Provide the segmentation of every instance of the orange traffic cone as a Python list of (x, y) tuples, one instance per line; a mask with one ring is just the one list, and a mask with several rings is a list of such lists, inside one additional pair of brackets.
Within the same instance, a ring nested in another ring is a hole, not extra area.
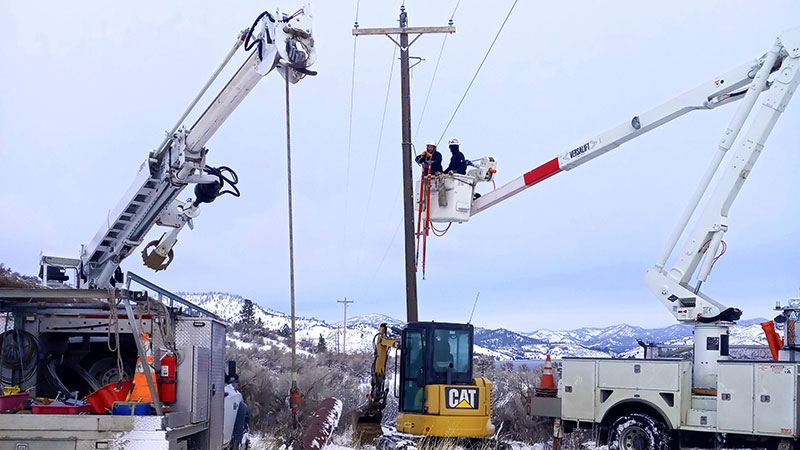
[(545, 397), (555, 397), (557, 394), (557, 390), (555, 387), (552, 364), (550, 355), (548, 353), (545, 363), (540, 385), (535, 391), (536, 396)]
[[(129, 397), (129, 401), (142, 402), (151, 402), (153, 399), (148, 384), (147, 378), (143, 368), (143, 364), (140, 357), (137, 361), (136, 371), (134, 377), (133, 387)], [(147, 363), (150, 367), (151, 377), (157, 390), (155, 370), (153, 366), (153, 361), (152, 344), (148, 333), (143, 332), (141, 337), (144, 345)]]

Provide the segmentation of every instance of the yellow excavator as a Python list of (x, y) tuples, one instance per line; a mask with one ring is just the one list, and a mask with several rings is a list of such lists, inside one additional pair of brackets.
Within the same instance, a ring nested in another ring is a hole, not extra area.
[(374, 339), (374, 355), (371, 386), (367, 404), (353, 413), (354, 440), (361, 444), (371, 443), (383, 435), (380, 425), (389, 390), (386, 386), (386, 368), (389, 350), (393, 348), (401, 350), (398, 355), (400, 367), (399, 376), (399, 409), (396, 421), (397, 432), (418, 436), (485, 439), (494, 436), (495, 428), (492, 422), (491, 382), (485, 378), (473, 378), (473, 344), (474, 330), (472, 324), (462, 324), (435, 322), (413, 322), (407, 324), (398, 334), (390, 334), (387, 325), (383, 323)]

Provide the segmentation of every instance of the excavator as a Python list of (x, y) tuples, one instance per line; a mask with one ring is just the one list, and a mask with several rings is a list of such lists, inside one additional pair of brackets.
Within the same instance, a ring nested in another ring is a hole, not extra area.
[(472, 325), (440, 322), (411, 322), (402, 329), (389, 331), (386, 323), (381, 324), (374, 340), (374, 357), (372, 367), (371, 388), (366, 405), (353, 413), (354, 440), (358, 443), (378, 442), (378, 447), (401, 448), (405, 437), (383, 436), (381, 424), (389, 390), (386, 386), (386, 368), (390, 349), (403, 349), (399, 357), (399, 410), (396, 421), (397, 431), (410, 435), (449, 438), (462, 438), (485, 439), (494, 436), (495, 428), (492, 422), (492, 383), (486, 378), (473, 376), (473, 348), (474, 330)]

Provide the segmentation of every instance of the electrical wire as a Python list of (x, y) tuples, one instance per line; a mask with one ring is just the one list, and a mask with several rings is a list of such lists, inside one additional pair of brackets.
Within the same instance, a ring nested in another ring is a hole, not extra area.
[(403, 219), (402, 216), (396, 227), (388, 245), (386, 248), (380, 261), (373, 273), (371, 280), (374, 280), (375, 277), (380, 270), (388, 254), (391, 249), (400, 228), (403, 223)]
[[(413, 134), (412, 139), (417, 136), (422, 123), (435, 79), (441, 59), (449, 34), (445, 34), (443, 38), (442, 45), (440, 49), (432, 76), (420, 116), (416, 129)], [(449, 20), (449, 25), (453, 25), (453, 20), (461, 0), (458, 0)]]
[(458, 0), (454, 9), (450, 17), (450, 21), (451, 23), (453, 19), (460, 4), (460, 1), (462, 0)]
[(227, 166), (223, 166), (215, 167), (207, 165), (203, 167), (203, 171), (211, 175), (217, 176), (221, 185), (224, 186), (226, 183), (233, 190), (227, 189), (219, 192), (216, 196), (217, 197), (227, 194), (233, 195), (235, 197), (240, 197), (241, 194), (237, 186), (239, 181), (238, 176), (234, 170)]
[[(712, 269), (715, 263), (726, 253), (727, 249), (727, 243), (723, 240), (721, 240), (722, 249), (719, 255), (715, 256), (713, 260), (711, 265)], [(711, 239), (709, 239), (701, 246), (700, 251), (707, 249), (711, 241)]]
[(385, 122), (386, 113), (388, 108), (388, 104), (396, 58), (397, 46), (394, 46), (391, 66), (389, 80), (387, 87), (385, 100), (378, 140), (372, 172), (370, 186), (368, 193), (362, 226), (362, 230), (361, 234), (363, 243), (364, 230), (366, 229), (366, 224), (371, 202), (371, 196), (373, 191), (375, 176), (377, 168)]
[(518, 1), (519, 0), (515, 0), (508, 12), (498, 31), (470, 82), (458, 104), (449, 120), (437, 142), (437, 147), (443, 138), (461, 106), (472, 86), (480, 71), (492, 50), (499, 36), (506, 24)]
[(438, 230), (434, 225), (432, 221), (430, 225), (430, 226), (434, 235), (438, 237), (441, 237), (445, 235), (449, 230), (452, 225), (452, 222), (449, 222), (446, 228), (442, 230)]
[(417, 136), (420, 128), (423, 121), (426, 109), (430, 96), (434, 82), (438, 69), (445, 45), (447, 41), (448, 34), (445, 34), (442, 43), (440, 50), (431, 79), (427, 92), (423, 107), (420, 114), (420, 118), (417, 125), (416, 129), (412, 137), (412, 139)]
[[(353, 51), (351, 77), (351, 84), (347, 146), (346, 174), (345, 178), (344, 199), (344, 217), (342, 230), (343, 234), (342, 244), (344, 249), (348, 248), (347, 242), (349, 237), (347, 222), (349, 207), (349, 186), (351, 159), (352, 139), (354, 100), (356, 66), (357, 46), (357, 35), (353, 35)], [(358, 18), (360, 6), (360, 0), (356, 0), (356, 9), (354, 23), (354, 28), (358, 28)]]
[(712, 262), (712, 268), (716, 262), (724, 255), (727, 250), (727, 244), (723, 239), (721, 242), (722, 246), (722, 250), (721, 250), (720, 254), (715, 257)]
[[(245, 47), (245, 51), (250, 51), (254, 45), (258, 45), (259, 59), (263, 59), (263, 40), (260, 38), (256, 39), (251, 43), (251, 38), (253, 37), (253, 33), (259, 21), (266, 16), (273, 22), (275, 22), (275, 20), (271, 14), (267, 11), (264, 11), (255, 19), (246, 36), (244, 45)], [(266, 31), (267, 43), (272, 43), (273, 41), (269, 33), (268, 28)]]

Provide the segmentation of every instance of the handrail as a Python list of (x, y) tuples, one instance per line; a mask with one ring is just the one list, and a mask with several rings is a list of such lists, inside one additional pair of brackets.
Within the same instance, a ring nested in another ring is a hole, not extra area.
[(127, 279), (126, 284), (126, 288), (130, 288), (131, 281), (135, 282), (146, 288), (154, 291), (162, 295), (167, 297), (171, 300), (187, 307), (202, 314), (217, 320), (221, 320), (219, 316), (165, 289), (160, 287), (155, 284), (132, 272), (128, 271), (126, 275)]

